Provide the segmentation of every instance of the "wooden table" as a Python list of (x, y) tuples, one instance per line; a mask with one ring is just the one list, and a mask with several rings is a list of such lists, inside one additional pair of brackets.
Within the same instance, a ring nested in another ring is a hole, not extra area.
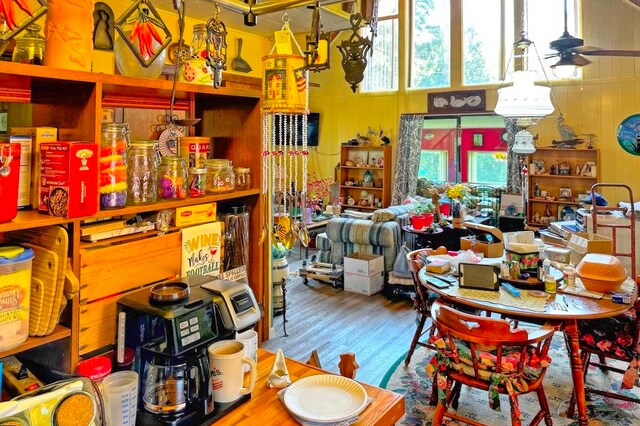
[[(258, 348), (258, 364), (256, 384), (251, 399), (219, 420), (215, 425), (244, 425), (248, 426), (261, 425), (273, 425), (282, 426), (298, 424), (288, 412), (277, 396), (280, 389), (270, 389), (266, 387), (267, 378), (275, 361), (275, 354)], [(359, 416), (359, 421), (354, 424), (363, 426), (388, 425), (393, 425), (405, 414), (404, 407), (404, 396), (390, 391), (362, 383), (369, 397), (374, 398), (371, 403)], [(320, 374), (327, 374), (326, 371), (287, 358), (286, 362), (289, 373), (293, 382), (304, 377)]]
[[(505, 315), (515, 319), (520, 318), (524, 321), (530, 320), (562, 322), (567, 345), (573, 382), (577, 397), (578, 419), (580, 425), (587, 426), (589, 421), (586, 406), (584, 372), (579, 350), (578, 320), (585, 320), (612, 317), (625, 313), (633, 307), (633, 303), (624, 305), (614, 303), (609, 299), (596, 300), (583, 297), (560, 293), (551, 296), (549, 301), (562, 300), (566, 301), (567, 310), (554, 310), (551, 303), (547, 303), (545, 312), (540, 312), (501, 305), (484, 301), (453, 296), (448, 294), (446, 289), (439, 289), (429, 284), (426, 280), (426, 274), (424, 268), (419, 272), (419, 279), (422, 284), (431, 291), (439, 295), (446, 300), (474, 308)], [(634, 284), (631, 300), (635, 301), (638, 296), (637, 288)]]

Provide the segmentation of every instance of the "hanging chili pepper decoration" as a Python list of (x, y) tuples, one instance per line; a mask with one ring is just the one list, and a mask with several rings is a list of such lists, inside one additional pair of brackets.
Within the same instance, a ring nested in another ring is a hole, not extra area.
[[(5, 32), (0, 31), (0, 44), (6, 43), (29, 25), (46, 13), (47, 9), (47, 0), (36, 0), (40, 7), (34, 10), (29, 4), (27, 0), (0, 0), (0, 28), (4, 22), (6, 23)], [(17, 21), (16, 14), (13, 3), (14, 3), (29, 16), (21, 22)]]
[(17, 28), (18, 24), (16, 20), (15, 14), (12, 3), (15, 2), (18, 6), (30, 16), (32, 17), (33, 13), (30, 9), (28, 5), (22, 0), (0, 0), (0, 17), (3, 17), (8, 26), (10, 30)]

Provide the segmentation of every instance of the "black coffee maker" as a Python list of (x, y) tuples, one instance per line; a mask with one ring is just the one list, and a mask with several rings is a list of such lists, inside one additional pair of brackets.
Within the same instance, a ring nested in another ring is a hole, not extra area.
[(118, 300), (118, 313), (119, 329), (118, 344), (135, 350), (135, 368), (140, 377), (137, 421), (137, 425), (168, 425), (172, 426), (206, 424), (220, 416), (226, 407), (214, 407), (211, 391), (207, 348), (213, 342), (234, 337), (234, 328), (227, 306), (221, 298), (216, 298), (197, 287), (203, 277), (195, 276), (168, 281), (132, 293)]

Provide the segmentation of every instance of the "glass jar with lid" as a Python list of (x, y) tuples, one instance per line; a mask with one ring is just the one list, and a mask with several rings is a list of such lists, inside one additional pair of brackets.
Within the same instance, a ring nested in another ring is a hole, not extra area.
[(205, 189), (207, 169), (205, 168), (199, 168), (193, 167), (189, 169), (189, 177), (188, 182), (189, 196), (193, 198), (200, 197), (205, 195)]
[(41, 25), (31, 24), (26, 27), (24, 35), (15, 39), (15, 47), (12, 58), (12, 62), (32, 64), (39, 65), (43, 65), (44, 61), (45, 38), (40, 35)]
[(128, 190), (127, 203), (131, 205), (138, 205), (151, 204), (156, 202), (157, 187), (157, 171), (159, 160), (157, 146), (157, 141), (133, 141), (130, 146), (127, 157), (127, 182)]
[(235, 190), (245, 190), (250, 189), (251, 185), (251, 172), (250, 168), (242, 167), (237, 167), (233, 169), (235, 176)]
[(230, 192), (235, 189), (235, 176), (232, 165), (230, 160), (224, 159), (211, 159), (206, 162), (207, 175), (206, 182), (206, 192), (208, 193), (217, 194)]
[(157, 190), (157, 194), (160, 199), (164, 200), (181, 199), (186, 198), (187, 194), (187, 167), (185, 158), (177, 156), (163, 156), (158, 169)]
[(100, 155), (99, 179), (100, 209), (120, 208), (126, 206), (127, 194), (127, 171), (126, 154), (129, 147), (129, 132), (127, 123), (102, 123), (102, 129)]
[(190, 54), (188, 59), (181, 65), (178, 77), (178, 81), (201, 84), (211, 84), (213, 74), (210, 67), (206, 63), (207, 52), (206, 48), (207, 30), (206, 23), (193, 25), (193, 39), (190, 46)]

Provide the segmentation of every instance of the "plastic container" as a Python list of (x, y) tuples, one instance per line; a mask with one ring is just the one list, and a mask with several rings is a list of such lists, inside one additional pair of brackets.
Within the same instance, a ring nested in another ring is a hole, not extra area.
[(44, 63), (45, 38), (39, 35), (41, 29), (40, 25), (35, 24), (31, 24), (26, 27), (25, 34), (21, 37), (15, 38), (15, 47), (12, 58), (12, 62), (31, 64), (43, 65)]
[(3, 205), (0, 209), (0, 223), (11, 222), (17, 215), (19, 179), (20, 171), (20, 161), (21, 145), (18, 143), (0, 143), (0, 205)]
[(97, 356), (78, 363), (77, 372), (80, 376), (87, 377), (96, 383), (101, 392), (103, 391), (102, 384), (103, 379), (112, 373), (112, 364), (111, 359), (105, 356)]
[(32, 268), (32, 261), (34, 254), (32, 249), (14, 245), (0, 247), (0, 352), (17, 347), (27, 340), (29, 331), (29, 319), (30, 295)]
[(102, 128), (100, 155), (99, 190), (100, 196), (100, 209), (122, 208), (126, 205), (127, 193), (127, 172), (126, 153), (130, 146), (129, 139), (130, 132), (127, 123), (103, 123)]
[(250, 189), (251, 185), (251, 169), (244, 167), (237, 167), (233, 169), (235, 176), (235, 190), (246, 190)]
[(136, 141), (131, 144), (127, 157), (127, 186), (128, 190), (127, 199), (127, 204), (132, 205), (141, 205), (156, 203), (157, 187), (157, 168), (160, 161), (157, 152), (157, 141)]
[(182, 199), (187, 197), (187, 173), (186, 158), (175, 156), (164, 156), (158, 168), (157, 191), (158, 198), (165, 200)]
[(205, 194), (207, 168), (196, 168), (194, 167), (189, 169), (188, 186), (189, 196), (193, 198), (198, 197), (204, 196)]
[(235, 175), (230, 161), (226, 159), (209, 159), (206, 164), (207, 171), (206, 192), (214, 194), (227, 193), (233, 191), (235, 188)]

